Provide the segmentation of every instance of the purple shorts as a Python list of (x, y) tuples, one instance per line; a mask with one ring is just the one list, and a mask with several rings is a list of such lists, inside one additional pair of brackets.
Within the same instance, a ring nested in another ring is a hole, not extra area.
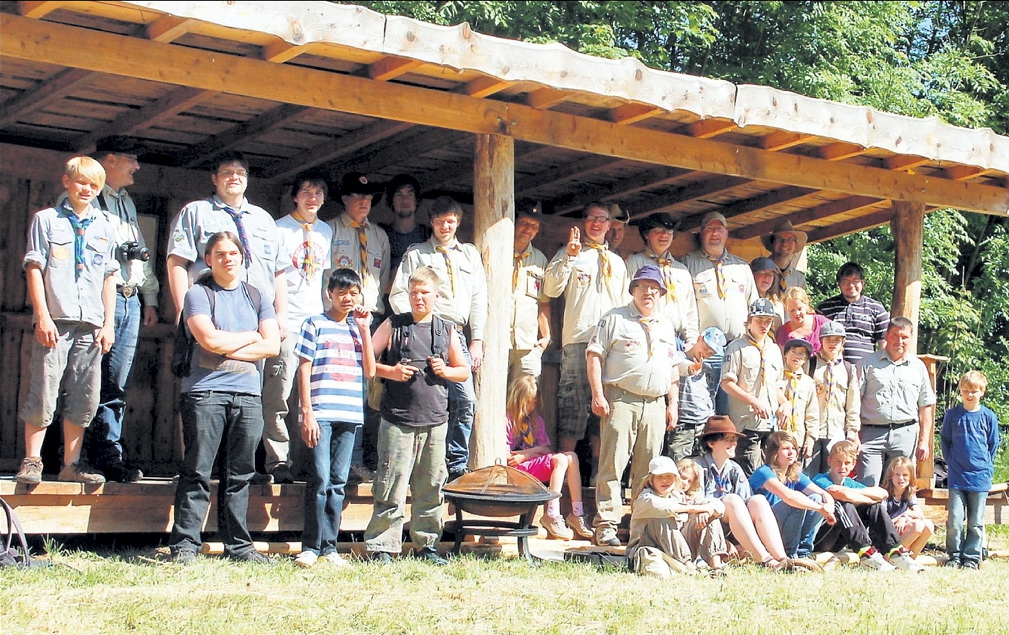
[(535, 478), (544, 483), (549, 482), (552, 471), (552, 463), (551, 458), (554, 454), (546, 454), (523, 462), (515, 466), (515, 468), (530, 475)]

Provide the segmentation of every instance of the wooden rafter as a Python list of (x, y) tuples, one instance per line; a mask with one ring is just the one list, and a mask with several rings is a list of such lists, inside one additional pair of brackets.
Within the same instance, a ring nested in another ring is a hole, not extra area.
[(955, 181), (964, 181), (974, 179), (992, 173), (994, 170), (979, 168), (973, 166), (955, 165), (945, 170), (945, 178)]
[(663, 109), (647, 104), (628, 103), (609, 111), (606, 117), (612, 122), (618, 124), (629, 125), (657, 115), (663, 113)]
[(261, 56), (264, 61), (280, 64), (290, 60), (306, 52), (310, 47), (293, 44), (280, 40), (273, 42), (262, 48)]
[(100, 74), (88, 70), (72, 68), (68, 68), (30, 88), (0, 105), (0, 128), (9, 125), (46, 106), (67, 96), (81, 86), (90, 82)]
[(609, 185), (587, 188), (580, 188), (575, 194), (553, 202), (556, 213), (564, 213), (575, 209), (579, 209), (589, 202), (596, 201), (604, 202), (625, 200), (637, 192), (673, 183), (691, 174), (691, 171), (678, 168), (660, 167), (646, 170), (628, 178), (621, 179)]
[(145, 34), (148, 39), (159, 42), (171, 42), (186, 34), (194, 24), (196, 20), (168, 15), (164, 15), (145, 27)]
[(892, 219), (893, 209), (888, 208), (881, 211), (833, 224), (807, 232), (810, 242), (818, 242), (833, 239), (886, 224)]
[(195, 167), (226, 151), (236, 147), (278, 127), (296, 118), (310, 109), (304, 107), (288, 104), (281, 104), (245, 122), (232, 127), (219, 134), (187, 148), (173, 157), (173, 164), (182, 167)]
[(762, 149), (770, 151), (777, 151), (789, 148), (800, 144), (814, 137), (814, 135), (794, 133), (783, 131), (776, 131), (761, 138), (759, 145)]
[[(865, 209), (874, 208), (884, 202), (876, 198), (855, 196), (827, 202), (817, 206), (789, 214), (788, 219), (797, 227), (801, 225), (818, 221), (834, 216), (856, 212)], [(780, 217), (752, 224), (732, 232), (734, 237), (744, 240), (769, 234), (777, 224), (781, 222)]]
[(120, 134), (130, 134), (142, 129), (147, 128), (188, 109), (212, 95), (214, 91), (183, 87), (175, 90), (168, 95), (141, 108), (128, 111), (110, 123), (103, 125), (80, 137), (73, 142), (73, 146), (79, 151), (89, 150), (97, 140), (105, 136)]
[(750, 182), (750, 179), (724, 175), (717, 175), (712, 178), (694, 182), (667, 194), (654, 194), (635, 201), (634, 206), (638, 211), (632, 214), (633, 219), (653, 213), (671, 210), (680, 205), (703, 199), (722, 195)]
[(387, 56), (367, 66), (366, 75), (373, 80), (382, 81), (388, 81), (405, 74), (420, 66), (421, 61), (392, 56)]
[(454, 92), (477, 98), (486, 97), (506, 89), (516, 83), (512, 81), (501, 80), (493, 77), (480, 77), (459, 86)]
[(690, 136), (699, 139), (708, 139), (737, 129), (735, 122), (718, 119), (703, 119), (685, 126), (685, 133)]
[(22, 1), (18, 3), (18, 11), (23, 17), (39, 19), (60, 8), (64, 5), (69, 3), (63, 1)]
[(516, 193), (527, 195), (539, 188), (547, 186), (562, 181), (580, 177), (602, 170), (622, 161), (621, 160), (603, 156), (591, 156), (515, 180)]
[(393, 163), (401, 161), (406, 157), (418, 157), (462, 139), (463, 134), (444, 130), (432, 130), (404, 140), (397, 137), (369, 147), (367, 153), (358, 153), (351, 157), (322, 165), (321, 169), (328, 173), (333, 182), (337, 182), (343, 174), (351, 170), (367, 174), (380, 170)]
[(907, 171), (924, 164), (929, 160), (923, 157), (898, 155), (886, 159), (883, 164), (886, 169), (900, 171)]
[(379, 121), (353, 131), (341, 137), (327, 140), (313, 147), (295, 154), (288, 159), (284, 159), (265, 170), (264, 179), (286, 179), (300, 172), (357, 151), (411, 128), (413, 124), (397, 121)]
[(849, 143), (839, 142), (835, 142), (821, 148), (817, 154), (819, 158), (830, 161), (837, 161), (863, 154), (868, 150), (863, 146)]
[(550, 88), (542, 88), (529, 93), (524, 100), (527, 105), (533, 108), (546, 110), (566, 101), (572, 96), (571, 91), (567, 91)]
[[(998, 214), (1009, 214), (1009, 191), (975, 182), (958, 182), (785, 153), (779, 153), (640, 128), (507, 103), (405, 85), (381, 82), (308, 68), (275, 65), (253, 59), (145, 41), (134, 38), (3, 14), (0, 21), (4, 36), (0, 41), (0, 55), (214, 90), (226, 85), (247, 96), (476, 133), (503, 134), (526, 141), (586, 152), (796, 186), (944, 206)], [(66, 42), (67, 46), (46, 46), (45, 42)], [(306, 84), (316, 88), (311, 92), (296, 89)], [(360, 100), (360, 94), (369, 94), (369, 100)]]

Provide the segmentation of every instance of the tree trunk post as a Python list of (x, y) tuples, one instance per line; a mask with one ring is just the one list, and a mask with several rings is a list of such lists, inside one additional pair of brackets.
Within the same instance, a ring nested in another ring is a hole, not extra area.
[[(894, 283), (891, 316), (905, 316), (915, 325), (911, 346), (911, 352), (917, 355), (922, 283), (922, 271), (925, 204), (903, 201), (894, 201), (891, 228), (895, 244), (894, 263)], [(931, 483), (933, 479), (933, 455), (929, 459), (917, 465), (918, 484)], [(929, 428), (929, 437), (934, 439), (934, 417)], [(936, 384), (933, 365), (930, 374), (933, 390)]]
[(511, 275), (513, 266), (512, 249), (514, 238), (514, 142), (513, 138), (497, 135), (477, 135), (474, 166), (474, 228), (475, 244), (481, 253), (487, 277), (488, 299), (488, 317), (485, 331), (483, 365), (476, 378), (477, 403), (471, 446), (471, 467), (475, 469), (490, 465), (507, 457), (505, 406), (507, 387), (507, 364), (510, 345), (508, 337), (512, 307)]

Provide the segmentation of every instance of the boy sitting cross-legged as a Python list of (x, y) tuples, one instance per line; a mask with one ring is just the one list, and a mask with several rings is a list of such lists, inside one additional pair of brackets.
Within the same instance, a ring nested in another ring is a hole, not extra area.
[(908, 550), (904, 547), (887, 511), (886, 501), (889, 492), (880, 487), (868, 487), (847, 476), (854, 470), (857, 453), (856, 444), (846, 440), (836, 443), (831, 449), (828, 459), (828, 472), (819, 474), (813, 478), (814, 482), (834, 497), (837, 522), (830, 526), (823, 526), (816, 536), (814, 546), (817, 551), (832, 551), (847, 547), (859, 555), (861, 568), (889, 571), (896, 568), (918, 572), (925, 568), (915, 561)]

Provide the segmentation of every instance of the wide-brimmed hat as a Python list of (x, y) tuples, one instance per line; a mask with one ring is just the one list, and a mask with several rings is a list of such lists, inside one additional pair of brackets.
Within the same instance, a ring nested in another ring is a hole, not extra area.
[(658, 228), (662, 228), (669, 231), (675, 231), (676, 223), (670, 214), (663, 212), (658, 212), (631, 223), (637, 225), (640, 234), (643, 240), (647, 239), (647, 234), (653, 229)]
[(761, 237), (761, 241), (763, 245), (768, 251), (773, 252), (772, 245), (772, 240), (775, 235), (783, 233), (790, 233), (794, 235), (796, 240), (796, 253), (800, 252), (805, 246), (808, 240), (808, 236), (806, 232), (795, 229), (789, 219), (777, 224), (770, 234)]
[(346, 174), (342, 177), (339, 192), (340, 196), (355, 194), (371, 195), (373, 199), (373, 203), (377, 202), (381, 198), (383, 187), (379, 184), (370, 182), (366, 175), (356, 172), (351, 172)]
[(735, 425), (728, 416), (720, 415), (716, 415), (708, 418), (700, 435), (702, 439), (709, 436), (732, 435), (739, 437), (744, 437), (745, 435), (737, 431)]
[(656, 282), (659, 286), (662, 295), (667, 294), (667, 289), (664, 283), (661, 271), (655, 265), (647, 264), (637, 270), (629, 285), (629, 292), (634, 286), (636, 282), (646, 280)]
[(532, 200), (521, 200), (516, 203), (516, 208), (515, 212), (516, 220), (523, 217), (533, 219), (542, 223), (543, 215), (541, 202)]
[(626, 224), (630, 222), (630, 214), (622, 209), (619, 205), (614, 203), (607, 206), (611, 222), (618, 222)]
[(101, 156), (109, 154), (116, 154), (132, 156), (139, 156), (147, 152), (147, 147), (140, 141), (132, 137), (122, 136), (117, 135), (104, 137), (100, 139), (96, 142), (96, 155)]
[(679, 476), (679, 471), (673, 459), (665, 456), (658, 456), (650, 461), (649, 466), (649, 475), (656, 475), (673, 474)]

